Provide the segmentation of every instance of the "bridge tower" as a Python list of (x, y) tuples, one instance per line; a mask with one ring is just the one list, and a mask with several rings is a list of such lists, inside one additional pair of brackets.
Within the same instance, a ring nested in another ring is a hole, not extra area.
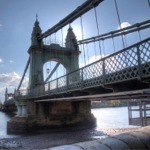
[(78, 47), (76, 37), (71, 26), (69, 27), (68, 32), (66, 38), (66, 47), (62, 47), (58, 44), (53, 43), (49, 45), (44, 45), (42, 40), (39, 40), (38, 38), (42, 33), (41, 29), (39, 25), (39, 20), (38, 22), (37, 17), (33, 28), (31, 39), (31, 45), (28, 51), (28, 52), (30, 56), (30, 64), (29, 83), (29, 89), (31, 89), (31, 90), (40, 85), (43, 85), (44, 83), (43, 72), (43, 66), (47, 61), (54, 60), (59, 63), (63, 65), (66, 69), (66, 73), (69, 73), (80, 68), (78, 63), (79, 57), (80, 52)]
[[(16, 119), (12, 119), (8, 124), (7, 128), (9, 133), (17, 133), (24, 132), (24, 130), (31, 128), (31, 129), (36, 127), (41, 129), (44, 128), (59, 127), (79, 125), (79, 127), (88, 126), (95, 126), (96, 121), (94, 117), (91, 113), (91, 105), (90, 101), (73, 101), (70, 97), (70, 100), (66, 101), (59, 101), (35, 103), (34, 101), (40, 99), (34, 95), (38, 92), (42, 95), (45, 89), (44, 83), (43, 66), (48, 61), (54, 60), (64, 66), (67, 74), (75, 70), (79, 69), (79, 55), (80, 53), (76, 37), (71, 26), (69, 26), (68, 32), (66, 36), (66, 40), (65, 47), (60, 46), (59, 44), (53, 43), (49, 45), (45, 45), (42, 40), (39, 40), (39, 37), (42, 33), (39, 23), (38, 19), (36, 18), (33, 29), (31, 37), (31, 45), (28, 51), (30, 58), (29, 80), (29, 84), (28, 86), (29, 90), (29, 94), (31, 97), (34, 96), (34, 99), (30, 98), (22, 99), (17, 98), (17, 106), (19, 111)], [(79, 80), (80, 76), (80, 72), (77, 72), (68, 79), (66, 79), (67, 83), (68, 84)], [(54, 96), (50, 96), (46, 97), (47, 99), (56, 98), (54, 94)], [(74, 97), (77, 93), (72, 94)], [(63, 95), (59, 96), (63, 98)]]
[[(69, 73), (75, 70), (79, 69), (79, 55), (80, 53), (79, 48), (77, 44), (77, 40), (75, 35), (71, 26), (69, 26), (68, 32), (66, 36), (66, 40), (65, 47), (61, 47), (60, 45), (53, 43), (49, 45), (44, 45), (42, 40), (38, 40), (38, 36), (42, 34), (39, 24), (38, 20), (36, 19), (33, 30), (31, 40), (31, 45), (28, 51), (31, 60), (30, 63), (29, 88), (31, 91), (38, 87), (39, 86), (44, 84), (43, 73), (43, 66), (47, 61), (54, 60), (63, 65), (66, 69), (66, 73)], [(31, 127), (36, 125), (40, 128), (42, 127), (61, 126), (74, 125), (78, 124), (79, 125), (83, 124), (86, 125), (95, 124), (95, 119), (91, 113), (90, 101), (85, 102), (78, 101), (74, 102), (70, 99), (69, 101), (65, 102), (64, 101), (56, 102), (36, 103), (31, 100), (28, 101), (28, 122), (27, 124), (31, 126)], [(71, 78), (67, 79), (67, 82), (73, 82), (78, 81), (80, 77), (80, 73), (76, 73)], [(56, 96), (52, 97), (50, 98), (56, 98), (54, 97)], [(44, 90), (43, 88), (41, 91)]]

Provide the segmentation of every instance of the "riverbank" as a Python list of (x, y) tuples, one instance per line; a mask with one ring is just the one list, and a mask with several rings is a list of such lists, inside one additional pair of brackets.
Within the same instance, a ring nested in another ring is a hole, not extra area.
[[(0, 113), (0, 127), (1, 125), (0, 132), (0, 137), (2, 137), (0, 140), (0, 144), (3, 148), (4, 150), (4, 147), (9, 149), (13, 147), (14, 147), (14, 149), (20, 148), (20, 150), (33, 150), (31, 149), (38, 150), (61, 145), (72, 144), (85, 141), (89, 141), (101, 138), (108, 136), (114, 135), (128, 131), (130, 132), (130, 131), (134, 130), (139, 127), (133, 126), (129, 126), (128, 119), (128, 111), (127, 107), (122, 107), (118, 108), (108, 108), (92, 109), (92, 113), (93, 113), (97, 120), (97, 126), (95, 129), (91, 129), (72, 131), (68, 129), (64, 132), (65, 131), (59, 132), (53, 132), (38, 134), (15, 136), (14, 138), (13, 135), (7, 135), (6, 130), (6, 123), (10, 118), (9, 116), (4, 113)], [(2, 149), (1, 146), (0, 149)]]
[(91, 101), (91, 106), (92, 110), (94, 108), (105, 108), (120, 107), (124, 107), (128, 106), (128, 101), (124, 100), (120, 101), (121, 100), (112, 100), (110, 101)]
[(46, 150), (81, 150), (94, 150), (99, 149), (106, 150), (110, 149), (109, 150), (115, 149), (120, 150), (126, 149), (130, 150), (135, 149), (135, 150), (137, 149), (146, 150), (150, 149), (150, 126), (145, 126), (147, 127), (143, 127), (134, 131), (127, 132), (116, 135), (105, 137), (107, 138), (97, 139), (95, 140), (82, 142), (76, 143), (69, 145), (64, 145), (51, 148), (45, 149)]
[(57, 146), (64, 145), (72, 144), (80, 142), (89, 141), (97, 139), (105, 138), (105, 137), (123, 133), (126, 132), (130, 132), (136, 130), (137, 128), (123, 128), (121, 129), (102, 129), (98, 131), (98, 130), (93, 129), (89, 129), (74, 131), (70, 131), (50, 133), (39, 134), (31, 135), (23, 135), (18, 137), (12, 138), (6, 138), (0, 139), (0, 149), (19, 149), (36, 150), (44, 149)]

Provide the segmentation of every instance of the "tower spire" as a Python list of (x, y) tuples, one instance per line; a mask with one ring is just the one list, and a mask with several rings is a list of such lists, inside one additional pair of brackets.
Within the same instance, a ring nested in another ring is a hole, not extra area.
[(9, 100), (8, 99), (8, 89), (6, 87), (5, 92), (5, 101)]
[(38, 40), (38, 36), (40, 36), (42, 32), (41, 28), (40, 28), (38, 19), (38, 15), (36, 12), (36, 18), (33, 29), (31, 37), (31, 45), (42, 45), (42, 43), (43, 45), (42, 40)]
[(68, 32), (66, 38), (66, 44), (65, 44), (67, 48), (69, 48), (73, 50), (79, 50), (78, 46), (77, 45), (77, 40), (75, 35), (73, 31), (73, 27), (72, 29), (71, 24), (69, 24), (69, 27)]
[(38, 21), (38, 14), (36, 12), (36, 21)]

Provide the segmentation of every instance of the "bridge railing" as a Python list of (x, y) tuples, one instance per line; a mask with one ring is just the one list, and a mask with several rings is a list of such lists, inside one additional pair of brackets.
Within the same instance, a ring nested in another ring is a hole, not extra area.
[[(34, 97), (38, 96), (55, 94), (68, 92), (71, 91), (76, 90), (80, 90), (91, 87), (98, 86), (106, 85), (133, 79), (140, 79), (148, 77), (150, 77), (150, 38), (149, 38), (142, 41), (122, 50), (106, 57), (99, 60), (71, 73), (56, 79), (29, 91), (29, 90), (25, 91), (26, 95), (22, 94), (22, 96)], [(16, 92), (22, 93), (22, 91), (18, 91)]]

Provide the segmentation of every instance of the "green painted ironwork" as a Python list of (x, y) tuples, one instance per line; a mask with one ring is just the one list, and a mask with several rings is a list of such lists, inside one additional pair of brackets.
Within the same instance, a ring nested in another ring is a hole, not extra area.
[(16, 91), (16, 96), (19, 96), (32, 98), (44, 95), (52, 95), (62, 93), (62, 94), (68, 92), (87, 89), (88, 88), (93, 88), (98, 86), (101, 87), (112, 84), (119, 83), (130, 80), (138, 79), (142, 80), (146, 79), (150, 79), (150, 38), (148, 38), (131, 46), (113, 54), (99, 60), (82, 68), (79, 69), (59, 78), (37, 87), (31, 90), (20, 91)]

